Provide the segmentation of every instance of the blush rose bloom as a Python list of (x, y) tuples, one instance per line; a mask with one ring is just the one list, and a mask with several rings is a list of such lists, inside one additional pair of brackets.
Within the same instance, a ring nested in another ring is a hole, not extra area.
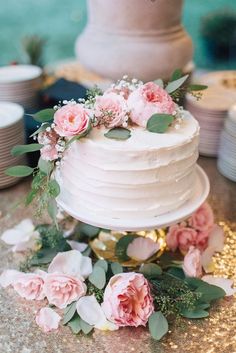
[(172, 251), (176, 251), (178, 247), (179, 248), (181, 252), (185, 253), (189, 250), (190, 246), (195, 246), (197, 237), (198, 234), (196, 230), (189, 227), (187, 227), (180, 225), (174, 225), (170, 227), (166, 237), (166, 241), (168, 248)]
[(78, 300), (78, 299), (86, 294), (86, 286), (83, 281), (78, 278), (60, 273), (52, 273), (47, 275), (45, 279), (44, 290), (46, 296), (48, 300), (49, 304), (52, 304), (61, 309), (65, 308), (65, 307), (73, 302)]
[(27, 300), (41, 300), (45, 298), (44, 287), (44, 280), (43, 276), (40, 275), (35, 273), (23, 273), (19, 272), (17, 276), (15, 277), (13, 282), (11, 284), (14, 289), (19, 295)]
[(89, 125), (90, 118), (87, 110), (80, 104), (67, 104), (56, 111), (54, 115), (55, 130), (59, 136), (64, 137), (69, 137), (82, 134), (86, 131)]
[(147, 122), (152, 115), (156, 113), (173, 114), (176, 106), (174, 102), (168, 93), (162, 88), (152, 82), (148, 82), (140, 87), (130, 94), (127, 101), (128, 107), (130, 110), (130, 114), (131, 120), (139, 126), (146, 127)]
[(145, 326), (150, 316), (154, 310), (153, 300), (150, 292), (150, 288), (148, 282), (142, 274), (131, 272), (114, 275), (110, 280), (104, 292), (104, 300), (102, 304), (102, 308), (106, 316), (106, 318), (120, 327), (125, 326), (134, 326), (136, 327), (141, 325)]
[(192, 247), (191, 246), (187, 254), (185, 255), (183, 265), (183, 269), (186, 276), (191, 277), (200, 277), (202, 274), (201, 255), (201, 253), (199, 249)]
[(207, 203), (205, 203), (190, 217), (189, 222), (190, 226), (191, 226), (196, 229), (203, 232), (211, 230), (214, 224), (214, 217), (213, 212), (209, 204)]
[(38, 135), (38, 140), (39, 144), (45, 145), (42, 147), (40, 151), (42, 159), (49, 161), (52, 161), (58, 158), (58, 152), (56, 148), (56, 146), (59, 136), (54, 130), (50, 130), (52, 131), (47, 132), (49, 131), (40, 132)]
[(98, 125), (103, 124), (107, 128), (112, 128), (116, 127), (121, 126), (127, 121), (127, 107), (125, 99), (121, 95), (111, 92), (97, 97), (95, 102), (94, 109), (94, 114), (98, 121)]

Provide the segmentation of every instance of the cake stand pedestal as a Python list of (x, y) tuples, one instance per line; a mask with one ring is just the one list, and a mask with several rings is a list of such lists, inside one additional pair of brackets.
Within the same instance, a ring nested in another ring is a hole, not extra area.
[(196, 169), (197, 175), (197, 180), (192, 197), (180, 207), (176, 210), (167, 213), (156, 217), (139, 219), (120, 219), (98, 216), (94, 213), (90, 213), (86, 212), (82, 209), (76, 211), (71, 208), (66, 197), (65, 191), (63, 191), (63, 186), (61, 186), (61, 192), (57, 200), (58, 206), (71, 216), (76, 219), (85, 223), (102, 228), (119, 231), (132, 231), (134, 232), (146, 230), (160, 229), (180, 222), (190, 216), (204, 203), (209, 193), (210, 187), (208, 178), (203, 169), (198, 165)]

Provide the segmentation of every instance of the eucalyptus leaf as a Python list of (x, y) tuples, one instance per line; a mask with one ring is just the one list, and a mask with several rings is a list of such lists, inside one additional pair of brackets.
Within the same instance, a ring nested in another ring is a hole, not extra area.
[(50, 108), (49, 108), (42, 110), (38, 112), (35, 114), (28, 114), (32, 116), (35, 121), (42, 123), (50, 121), (53, 119), (55, 112), (55, 110)]
[(33, 144), (21, 145), (17, 145), (12, 148), (11, 152), (12, 156), (17, 156), (32, 152), (39, 151), (43, 146), (42, 144), (34, 143)]
[(17, 166), (11, 167), (5, 170), (5, 174), (9, 176), (18, 177), (25, 177), (31, 175), (34, 171), (34, 169), (30, 167), (22, 165)]
[(103, 268), (106, 273), (108, 269), (108, 264), (106, 260), (101, 260), (101, 259), (97, 261), (94, 265), (94, 267), (99, 267)]
[(72, 319), (76, 312), (76, 302), (73, 302), (64, 309), (63, 324), (64, 325), (65, 325)]
[(42, 265), (49, 264), (57, 254), (58, 252), (58, 250), (56, 249), (45, 248), (45, 249), (40, 250), (31, 258), (30, 263), (31, 266), (37, 266)]
[(208, 86), (204, 85), (196, 84), (192, 84), (188, 86), (188, 91), (199, 91), (204, 90), (208, 88)]
[(68, 325), (71, 329), (74, 334), (78, 334), (81, 330), (81, 323), (80, 325), (81, 320), (79, 316), (77, 316), (74, 318), (70, 321), (69, 321)]
[(155, 114), (151, 116), (148, 121), (146, 127), (148, 131), (156, 133), (165, 133), (170, 125), (174, 120), (174, 116), (167, 114)]
[(92, 331), (93, 327), (93, 326), (90, 325), (80, 318), (80, 326), (84, 334), (86, 334), (86, 335)]
[(116, 244), (115, 250), (115, 254), (121, 262), (122, 261), (127, 261), (130, 259), (128, 255), (127, 254), (127, 250), (128, 246), (134, 239), (138, 237), (137, 235), (133, 234), (128, 234), (119, 239), (119, 240)]
[(182, 316), (190, 319), (197, 319), (204, 318), (209, 316), (209, 313), (205, 310), (198, 308), (194, 310), (183, 310), (181, 313)]
[(38, 163), (38, 167), (40, 170), (42, 172), (47, 175), (49, 175), (53, 169), (53, 163), (49, 161), (47, 161), (43, 159), (41, 158), (43, 157), (40, 157)]
[(100, 232), (100, 228), (87, 224), (86, 223), (80, 222), (76, 228), (76, 232), (78, 232), (80, 238), (89, 237), (87, 238), (92, 238), (96, 237), (99, 233)]
[(178, 79), (180, 79), (182, 76), (182, 70), (180, 69), (176, 69), (172, 74), (170, 81), (170, 82), (175, 81)]
[(49, 199), (47, 208), (49, 216), (50, 216), (52, 220), (56, 223), (56, 218), (58, 210), (57, 205), (57, 204), (54, 198), (50, 199)]
[(186, 75), (174, 81), (169, 82), (165, 88), (166, 92), (170, 94), (172, 93), (182, 86), (187, 79), (188, 79), (189, 75)]
[(175, 277), (183, 280), (185, 279), (185, 275), (183, 269), (178, 267), (172, 267), (168, 269), (167, 273), (170, 274)]
[(37, 195), (37, 191), (33, 190), (31, 190), (26, 196), (25, 201), (25, 205), (28, 206), (34, 199)]
[(168, 331), (168, 324), (167, 320), (164, 316), (161, 311), (157, 311), (159, 312), (154, 312), (149, 318), (148, 324), (149, 326), (149, 330), (152, 337), (153, 338), (156, 340), (160, 340)]
[(115, 262), (114, 262), (112, 263), (111, 264), (111, 269), (113, 274), (115, 275), (123, 272), (123, 268), (119, 263)]
[(121, 127), (111, 128), (106, 134), (105, 132), (104, 136), (110, 139), (122, 140), (126, 140), (126, 139), (130, 138), (131, 134), (131, 131), (128, 129)]
[(48, 185), (49, 193), (51, 197), (56, 198), (60, 193), (60, 187), (58, 183), (55, 179), (53, 179), (49, 181)]
[(225, 291), (221, 288), (217, 286), (213, 285), (211, 285), (205, 282), (205, 284), (201, 284), (196, 290), (197, 293), (201, 293), (202, 295), (200, 299), (201, 301), (206, 302), (210, 302), (214, 300), (217, 300), (222, 298), (226, 295)]
[(140, 268), (139, 272), (141, 273), (146, 277), (151, 278), (149, 279), (154, 279), (162, 274), (162, 270), (160, 266), (156, 264), (152, 263), (148, 263), (150, 264), (143, 264)]
[(164, 87), (164, 83), (162, 79), (158, 79), (154, 81), (155, 84), (162, 88)]
[(31, 134), (30, 137), (33, 137), (37, 135), (41, 132), (44, 132), (49, 126), (50, 128), (50, 124), (48, 123), (44, 123), (35, 131), (33, 131), (35, 132)]
[(105, 271), (102, 267), (96, 266), (93, 268), (93, 272), (90, 274), (89, 279), (89, 280), (93, 285), (99, 289), (103, 289), (106, 283), (106, 275)]

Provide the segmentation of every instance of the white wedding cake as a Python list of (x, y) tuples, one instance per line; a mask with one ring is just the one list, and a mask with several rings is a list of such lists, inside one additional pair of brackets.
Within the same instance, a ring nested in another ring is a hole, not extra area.
[(114, 219), (134, 219), (155, 217), (174, 210), (181, 206), (191, 197), (196, 181), (196, 162), (198, 158), (198, 149), (199, 127), (198, 123), (189, 112), (185, 111), (180, 124), (169, 127), (165, 133), (153, 133), (139, 126), (131, 127), (131, 137), (124, 141), (105, 138), (104, 134), (107, 130), (103, 125), (99, 128), (93, 128), (88, 135), (73, 143), (66, 152), (60, 167), (60, 174), (61, 196), (74, 212), (80, 214), (81, 209), (85, 213), (93, 214), (97, 217), (108, 217)]

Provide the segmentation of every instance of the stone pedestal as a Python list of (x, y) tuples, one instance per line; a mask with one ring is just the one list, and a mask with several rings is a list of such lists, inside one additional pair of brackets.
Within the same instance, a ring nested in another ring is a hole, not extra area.
[(185, 31), (181, 23), (181, 17), (183, 1), (178, 0), (88, 0), (88, 22), (83, 34), (77, 38), (76, 45), (76, 54), (82, 64), (89, 69), (102, 76), (117, 80), (127, 73), (131, 77), (136, 77), (145, 81), (152, 80), (159, 77), (168, 78), (176, 68), (184, 68), (192, 59), (193, 48), (191, 39)]

